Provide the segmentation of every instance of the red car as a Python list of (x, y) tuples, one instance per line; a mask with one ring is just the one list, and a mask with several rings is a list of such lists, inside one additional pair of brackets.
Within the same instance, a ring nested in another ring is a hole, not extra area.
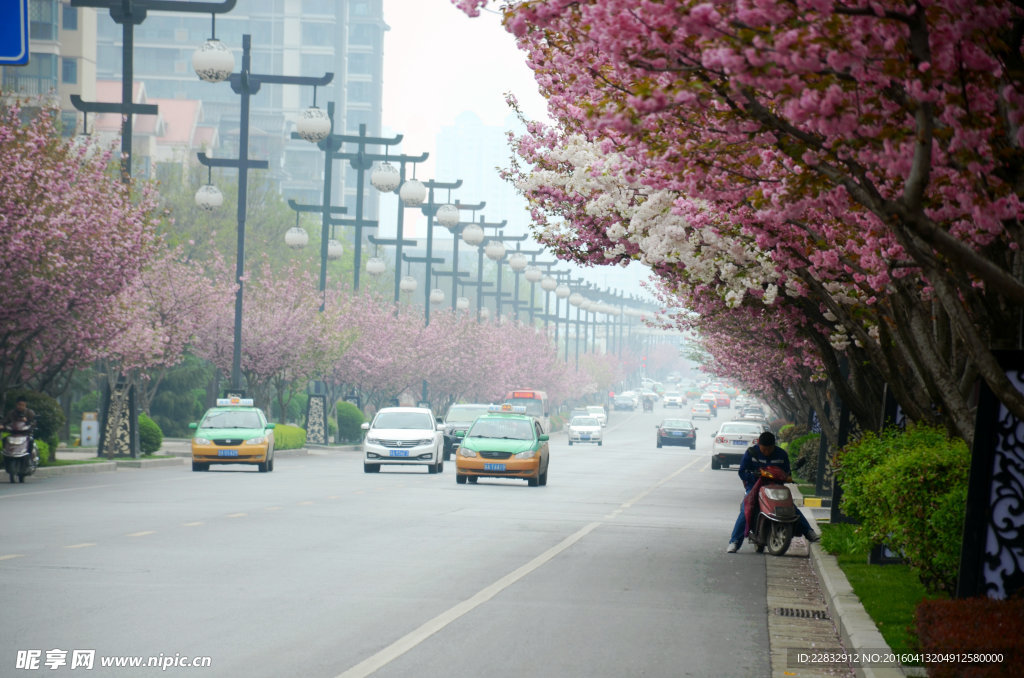
[(717, 407), (722, 408), (728, 408), (731, 406), (731, 402), (730, 397), (726, 394), (722, 392), (714, 392)]

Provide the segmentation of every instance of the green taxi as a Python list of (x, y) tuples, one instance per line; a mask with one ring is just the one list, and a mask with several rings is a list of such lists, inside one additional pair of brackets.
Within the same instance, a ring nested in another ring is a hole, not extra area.
[(529, 486), (547, 485), (549, 459), (549, 436), (544, 433), (539, 422), (525, 413), (526, 407), (507, 405), (489, 407), (487, 412), (478, 416), (463, 438), (456, 452), (456, 480), (458, 484), (474, 483), (481, 477), (518, 478), (527, 480)]
[(191, 441), (192, 471), (208, 471), (211, 464), (255, 464), (260, 472), (273, 472), (274, 452), (274, 424), (268, 422), (262, 410), (253, 406), (253, 399), (224, 398), (216, 400), (216, 406), (207, 411), (199, 423), (192, 423), (188, 426), (195, 432)]

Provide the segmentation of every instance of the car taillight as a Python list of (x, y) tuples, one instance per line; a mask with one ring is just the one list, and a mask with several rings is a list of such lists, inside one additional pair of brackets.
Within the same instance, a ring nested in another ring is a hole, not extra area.
[(715, 442), (718, 443), (725, 443), (729, 441), (723, 436), (717, 436)]

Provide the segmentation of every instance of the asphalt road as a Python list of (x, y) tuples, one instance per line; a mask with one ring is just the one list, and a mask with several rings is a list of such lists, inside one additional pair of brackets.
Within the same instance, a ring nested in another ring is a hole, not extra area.
[[(192, 474), (188, 466), (36, 479), (17, 485), (0, 484), (0, 582), (0, 675), (130, 676), (480, 677), (769, 676), (770, 672), (764, 559), (726, 555), (725, 549), (742, 492), (734, 471), (710, 471), (709, 454), (713, 424), (700, 423), (698, 451), (675, 447), (655, 448), (654, 426), (664, 413), (659, 406), (654, 413), (612, 412), (604, 445), (567, 445), (564, 435), (554, 434), (548, 487), (529, 488), (524, 481), (484, 480), (457, 486), (451, 461), (439, 476), (420, 469), (363, 474), (361, 456), (353, 452), (277, 459), (274, 473), (259, 474), (250, 466)], [(156, 657), (161, 663), (209, 656), (209, 668), (103, 668), (100, 661), (110, 657)], [(94, 650), (94, 669), (46, 666), (48, 650), (61, 650), (70, 665), (73, 650)], [(39, 669), (18, 671), (18, 657), (39, 650)]]

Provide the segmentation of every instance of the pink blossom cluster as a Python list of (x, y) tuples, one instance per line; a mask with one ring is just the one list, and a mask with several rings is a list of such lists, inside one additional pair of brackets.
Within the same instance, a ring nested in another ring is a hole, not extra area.
[[(548, 104), (554, 127), (532, 124), (514, 146), (521, 162), (508, 172), (531, 204), (540, 235), (562, 257), (593, 264), (639, 259), (653, 267), (671, 303), (707, 317), (708, 348), (718, 365), (750, 365), (745, 374), (796, 364), (839, 381), (836, 356), (856, 352), (888, 383), (910, 378), (955, 384), (962, 369), (945, 367), (966, 353), (980, 375), (1019, 416), (1024, 416), (1024, 398), (1009, 387), (990, 350), (1017, 339), (1002, 330), (1024, 303), (1020, 270), (1024, 96), (1018, 63), (1024, 10), (1009, 0), (935, 0), (913, 4), (897, 0), (687, 0), (660, 3), (629, 0), (530, 0), (503, 4), (505, 26), (516, 36)], [(953, 332), (929, 337), (909, 331), (905, 317), (934, 302), (948, 318)], [(748, 344), (751, 313), (767, 318), (764, 351)], [(966, 397), (956, 389), (934, 388), (946, 412), (966, 408)], [(487, 2), (456, 2), (471, 15)], [(918, 356), (914, 370), (903, 369), (905, 356)], [(893, 340), (907, 345), (894, 353)]]

